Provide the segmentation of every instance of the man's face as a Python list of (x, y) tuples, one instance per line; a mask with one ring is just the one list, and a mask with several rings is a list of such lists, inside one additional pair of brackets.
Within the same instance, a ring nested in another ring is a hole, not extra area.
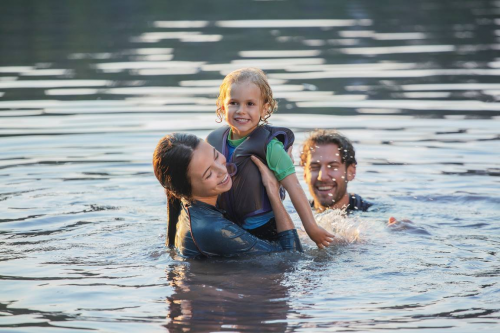
[(325, 207), (340, 208), (344, 205), (348, 204), (349, 200), (347, 192), (347, 182), (354, 179), (356, 168), (354, 164), (347, 167), (342, 161), (341, 155), (339, 148), (336, 144), (326, 144), (318, 146), (312, 146), (313, 149), (309, 151), (309, 154), (304, 167), (304, 178), (308, 186), (315, 203), (316, 209), (318, 205)]

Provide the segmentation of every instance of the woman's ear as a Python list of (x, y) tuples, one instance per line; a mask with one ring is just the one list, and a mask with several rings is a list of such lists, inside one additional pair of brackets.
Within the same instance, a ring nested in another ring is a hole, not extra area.
[(356, 173), (356, 166), (355, 164), (351, 164), (348, 168), (347, 166), (347, 180), (350, 181), (354, 180)]

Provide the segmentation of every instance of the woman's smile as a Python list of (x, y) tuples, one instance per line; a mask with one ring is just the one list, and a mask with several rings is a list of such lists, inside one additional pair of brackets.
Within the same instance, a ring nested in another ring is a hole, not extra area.
[(230, 179), (228, 174), (227, 173), (223, 180), (219, 183), (217, 184), (220, 185), (226, 185), (228, 183), (229, 179)]

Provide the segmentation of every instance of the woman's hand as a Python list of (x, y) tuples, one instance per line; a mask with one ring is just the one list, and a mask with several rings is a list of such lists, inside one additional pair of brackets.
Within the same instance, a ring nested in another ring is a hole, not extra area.
[(272, 171), (261, 161), (256, 157), (252, 155), (251, 158), (253, 162), (258, 168), (260, 172), (263, 184), (266, 189), (268, 196), (274, 195), (275, 194), (279, 196), (279, 189), (280, 185), (278, 181)]
[(261, 174), (262, 182), (265, 188), (275, 217), (276, 223), (276, 228), (278, 233), (288, 230), (295, 229), (294, 224), (284, 206), (281, 200), (279, 193), (280, 184), (271, 170), (261, 161), (255, 156), (251, 156), (252, 161), (258, 168)]

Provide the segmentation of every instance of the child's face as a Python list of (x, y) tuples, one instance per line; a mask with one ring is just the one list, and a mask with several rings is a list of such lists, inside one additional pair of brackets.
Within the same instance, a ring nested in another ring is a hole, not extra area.
[(239, 139), (248, 135), (259, 125), (260, 119), (264, 117), (270, 105), (263, 103), (260, 88), (252, 82), (241, 82), (232, 85), (227, 94), (223, 107), (225, 118), (227, 122), (232, 129), (233, 136), (232, 139)]

